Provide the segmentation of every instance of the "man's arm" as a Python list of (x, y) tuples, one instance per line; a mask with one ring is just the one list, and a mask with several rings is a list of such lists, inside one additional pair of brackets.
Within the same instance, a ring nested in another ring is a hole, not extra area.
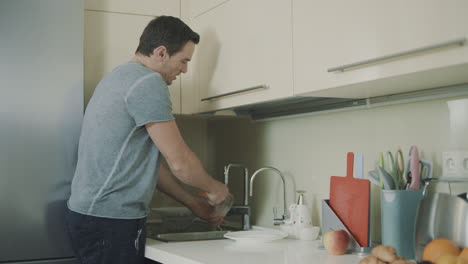
[(226, 199), (229, 193), (228, 189), (225, 185), (209, 176), (203, 167), (200, 161), (186, 144), (181, 135), (175, 121), (172, 121), (149, 123), (145, 125), (148, 132), (151, 138), (166, 159), (170, 169), (175, 176), (183, 182), (190, 185), (205, 191), (212, 205), (220, 204), (222, 202)]
[(157, 187), (157, 189), (164, 193), (173, 198), (184, 205), (192, 211), (197, 216), (214, 224), (220, 224), (223, 220), (223, 218), (215, 215), (214, 208), (208, 204), (207, 199), (193, 196), (184, 189), (174, 178), (163, 164), (160, 165)]

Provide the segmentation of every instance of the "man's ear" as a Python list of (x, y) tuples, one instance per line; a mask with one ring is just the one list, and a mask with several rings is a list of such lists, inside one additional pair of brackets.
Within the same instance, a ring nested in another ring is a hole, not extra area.
[(166, 56), (168, 55), (166, 47), (162, 46), (160, 46), (156, 47), (153, 51), (153, 56), (155, 56), (160, 59), (162, 59)]

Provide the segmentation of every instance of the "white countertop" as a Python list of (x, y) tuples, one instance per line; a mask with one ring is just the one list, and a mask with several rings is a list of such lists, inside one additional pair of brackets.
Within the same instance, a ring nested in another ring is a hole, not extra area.
[(357, 264), (361, 258), (358, 255), (348, 254), (337, 256), (330, 255), (323, 249), (318, 248), (321, 243), (319, 240), (311, 241), (304, 241), (286, 238), (279, 240), (251, 245), (240, 243), (231, 239), (167, 243), (151, 239), (147, 239), (145, 256), (150, 259), (166, 264), (234, 264), (243, 263), (247, 264), (251, 263), (286, 264), (309, 264), (313, 263), (324, 264)]

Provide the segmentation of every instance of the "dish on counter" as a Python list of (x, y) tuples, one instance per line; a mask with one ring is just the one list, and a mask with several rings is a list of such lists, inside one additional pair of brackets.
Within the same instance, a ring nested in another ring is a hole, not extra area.
[(267, 242), (282, 239), (288, 236), (288, 233), (278, 230), (250, 230), (248, 231), (243, 231), (227, 232), (223, 237), (235, 240), (236, 242), (247, 243), (252, 243)]

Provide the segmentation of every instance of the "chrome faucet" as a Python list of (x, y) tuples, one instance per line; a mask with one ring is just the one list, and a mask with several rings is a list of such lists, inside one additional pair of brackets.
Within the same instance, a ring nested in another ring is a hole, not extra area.
[(267, 170), (271, 170), (277, 173), (280, 177), (282, 181), (283, 185), (283, 205), (284, 209), (283, 214), (280, 219), (276, 217), (276, 210), (274, 210), (274, 215), (273, 224), (275, 225), (279, 225), (283, 223), (287, 216), (286, 200), (285, 181), (283, 174), (277, 169), (273, 167), (263, 167), (265, 168), (261, 168), (256, 171), (255, 171), (250, 180), (250, 196), (253, 196), (253, 183), (255, 178), (259, 173)]
[(229, 179), (229, 171), (231, 167), (236, 167), (243, 168), (244, 170), (244, 205), (247, 206), (248, 206), (249, 202), (248, 195), (249, 191), (248, 176), (248, 169), (242, 164), (231, 163), (224, 167), (225, 184), (228, 185)]
[(243, 205), (239, 206), (239, 205), (232, 206), (231, 210), (230, 210), (229, 214), (240, 215), (242, 215), (242, 229), (245, 230), (249, 230), (250, 228), (250, 220), (251, 210), (249, 204), (249, 196), (248, 198), (249, 190), (248, 169), (242, 164), (231, 163), (224, 167), (225, 184), (228, 185), (229, 181), (229, 172), (231, 167), (236, 167), (243, 168), (244, 170), (244, 200)]

